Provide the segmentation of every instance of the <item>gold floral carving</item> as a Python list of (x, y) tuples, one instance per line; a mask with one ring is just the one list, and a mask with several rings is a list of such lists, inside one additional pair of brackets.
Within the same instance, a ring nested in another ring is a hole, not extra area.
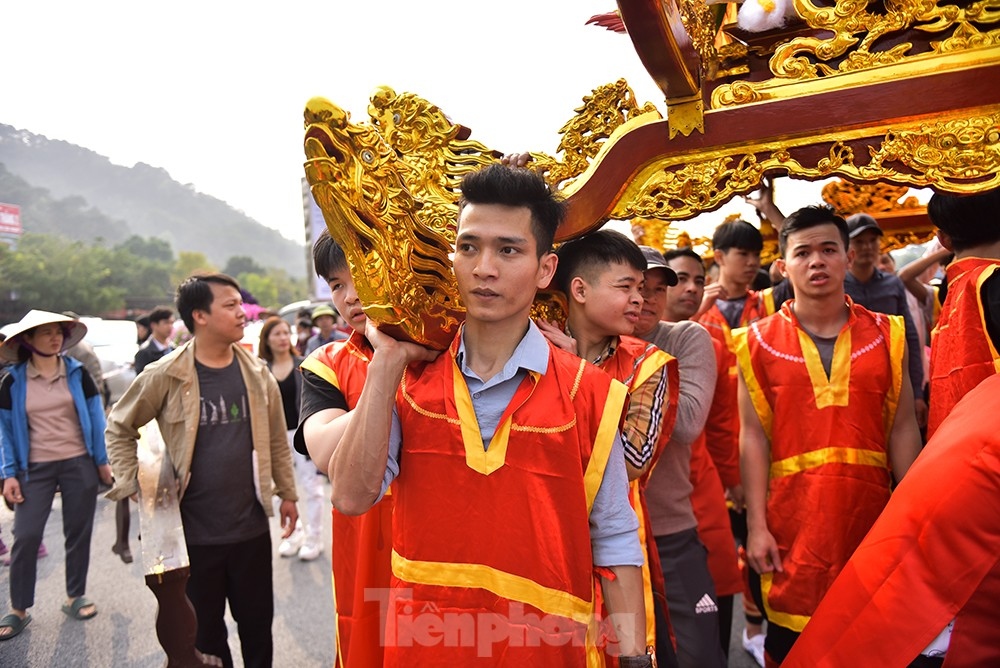
[(705, 75), (710, 79), (714, 78), (719, 62), (719, 55), (715, 47), (716, 33), (715, 20), (712, 10), (708, 4), (702, 0), (680, 0), (679, 5), (681, 20), (695, 50), (700, 58)]
[[(940, 33), (954, 27), (967, 30), (972, 21), (990, 23), (1000, 20), (998, 0), (982, 0), (965, 7), (953, 4), (939, 4), (934, 0), (888, 0), (880, 5), (885, 12), (869, 11), (868, 0), (840, 0), (832, 7), (815, 4), (809, 0), (793, 0), (796, 11), (811, 28), (834, 33), (830, 38), (797, 37), (776, 49), (770, 63), (771, 72), (777, 77), (800, 79), (870, 68), (895, 63), (909, 55), (913, 43), (904, 42), (885, 49), (875, 47), (877, 41), (884, 36), (912, 28), (927, 32)], [(970, 39), (952, 42), (951, 50), (976, 46)], [(824, 64), (843, 55), (851, 50), (849, 54), (834, 67)]]
[(658, 113), (654, 105), (648, 102), (640, 107), (636, 102), (634, 93), (624, 78), (618, 81), (600, 86), (583, 98), (583, 105), (575, 109), (576, 114), (558, 131), (561, 137), (557, 150), (563, 154), (562, 161), (542, 153), (531, 153), (535, 168), (546, 173), (546, 179), (552, 186), (575, 178), (584, 172), (613, 132), (629, 120), (650, 112)]
[(968, 182), (991, 177), (992, 182), (997, 182), (997, 172), (1000, 168), (1000, 114), (923, 124), (916, 128), (890, 131), (878, 150), (871, 150), (872, 161), (859, 169), (860, 175), (869, 180), (905, 171), (912, 171), (923, 176), (922, 180), (929, 184), (939, 185)]
[(905, 209), (914, 209), (920, 206), (918, 200), (913, 196), (902, 199), (909, 191), (908, 186), (899, 186), (883, 183), (854, 183), (841, 179), (824, 184), (821, 195), (823, 199), (842, 215), (850, 215), (861, 212), (874, 214)]
[(981, 31), (981, 27), (1000, 22), (1000, 0), (983, 0), (966, 4), (949, 4), (944, 0), (886, 0), (877, 4), (864, 0), (838, 0), (834, 5), (808, 0), (793, 0), (796, 11), (809, 32), (777, 44), (768, 65), (773, 79), (752, 82), (736, 81), (718, 87), (712, 93), (712, 108), (718, 108), (763, 100), (762, 92), (782, 83), (802, 81), (867, 70), (925, 58), (932, 54), (918, 52), (907, 38), (908, 30), (941, 35), (943, 39), (929, 43), (933, 53), (951, 53), (1000, 45), (1000, 30)]
[[(953, 192), (979, 192), (1000, 185), (1000, 112), (968, 118), (923, 123), (889, 130), (879, 139), (878, 135), (865, 140), (871, 159), (864, 164), (844, 140), (809, 137), (754, 147), (715, 148), (705, 157), (669, 158), (648, 166), (623, 191), (608, 217), (621, 220), (639, 217), (667, 220), (682, 220), (719, 207), (735, 195), (748, 192), (760, 183), (765, 173), (784, 174), (816, 180), (835, 175), (858, 181), (885, 181), (919, 187), (929, 186)], [(804, 164), (793, 156), (800, 146), (828, 146), (826, 155), (812, 164)]]
[(688, 232), (675, 226), (669, 221), (645, 218), (637, 218), (631, 221), (632, 235), (636, 243), (652, 247), (662, 252), (670, 249), (688, 247), (710, 243), (709, 239), (701, 237), (693, 239)]

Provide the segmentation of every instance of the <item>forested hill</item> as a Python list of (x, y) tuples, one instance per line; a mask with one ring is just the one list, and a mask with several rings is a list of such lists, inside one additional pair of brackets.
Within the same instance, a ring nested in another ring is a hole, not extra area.
[(141, 163), (129, 168), (112, 164), (109, 159), (85, 148), (0, 124), (0, 201), (21, 206), (24, 231), (61, 235), (74, 239), (93, 241), (100, 235), (110, 244), (120, 243), (132, 235), (161, 238), (169, 243), (175, 252), (194, 251), (203, 253), (213, 263), (223, 267), (231, 256), (249, 256), (262, 266), (280, 268), (297, 278), (305, 275), (303, 246), (285, 238), (222, 201), (173, 180), (165, 170)]

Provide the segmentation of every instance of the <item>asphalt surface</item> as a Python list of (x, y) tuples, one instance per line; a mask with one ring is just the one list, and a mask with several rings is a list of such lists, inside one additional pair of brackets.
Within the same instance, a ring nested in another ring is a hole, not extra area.
[[(43, 539), (50, 555), (39, 561), (35, 603), (30, 613), (34, 619), (18, 637), (0, 643), (0, 668), (87, 667), (162, 668), (167, 659), (155, 635), (156, 598), (144, 583), (139, 554), (138, 513), (132, 503), (131, 549), (136, 560), (127, 566), (110, 549), (115, 540), (115, 504), (103, 498), (98, 499), (86, 596), (98, 606), (98, 616), (84, 622), (71, 619), (60, 611), (66, 599), (60, 498), (57, 494)], [(274, 665), (302, 668), (333, 665), (333, 612), (329, 550), (312, 562), (280, 558), (276, 552), (280, 538), (277, 519), (272, 520), (273, 569), (275, 594), (274, 641)], [(9, 546), (12, 540), (13, 513), (0, 503), (0, 536)], [(9, 612), (9, 569), (0, 566), (0, 611)], [(232, 651), (236, 665), (242, 666), (235, 624), (227, 613)], [(330, 530), (328, 521), (324, 529), (324, 545), (329, 545)]]
[[(87, 621), (72, 620), (60, 611), (65, 598), (62, 537), (61, 500), (57, 494), (43, 539), (50, 555), (39, 561), (35, 605), (30, 611), (33, 621), (18, 637), (0, 643), (0, 668), (62, 668), (91, 667), (162, 668), (166, 657), (155, 636), (156, 598), (143, 582), (139, 553), (138, 516), (133, 503), (130, 545), (136, 560), (128, 566), (109, 550), (115, 539), (115, 504), (99, 497), (93, 537), (87, 595), (98, 607), (99, 615)], [(273, 565), (275, 598), (274, 639), (274, 665), (279, 668), (307, 668), (333, 665), (334, 650), (329, 550), (312, 562), (280, 558), (276, 552), (280, 539), (277, 520), (272, 520)], [(753, 668), (757, 666), (741, 646), (742, 614), (735, 614), (729, 668)], [(0, 537), (10, 546), (12, 538), (13, 513), (0, 503)], [(9, 610), (9, 569), (0, 566), (0, 617)], [(235, 625), (229, 616), (230, 644), (236, 665), (242, 667)], [(329, 522), (324, 528), (324, 545), (329, 545)], [(738, 599), (734, 608), (742, 610)]]

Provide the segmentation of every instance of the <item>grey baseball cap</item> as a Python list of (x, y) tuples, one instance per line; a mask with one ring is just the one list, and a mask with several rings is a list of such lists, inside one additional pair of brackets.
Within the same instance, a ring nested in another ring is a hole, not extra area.
[(670, 286), (676, 286), (678, 282), (678, 278), (675, 272), (668, 266), (662, 254), (652, 247), (641, 245), (640, 248), (647, 262), (647, 271), (653, 269), (660, 269), (664, 270), (666, 277), (666, 283)]

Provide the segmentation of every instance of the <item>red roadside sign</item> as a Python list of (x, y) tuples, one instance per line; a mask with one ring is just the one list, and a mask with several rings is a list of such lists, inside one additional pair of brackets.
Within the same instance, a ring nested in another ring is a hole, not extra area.
[(15, 205), (0, 203), (0, 234), (6, 234), (21, 235), (23, 231), (20, 218), (20, 207)]

